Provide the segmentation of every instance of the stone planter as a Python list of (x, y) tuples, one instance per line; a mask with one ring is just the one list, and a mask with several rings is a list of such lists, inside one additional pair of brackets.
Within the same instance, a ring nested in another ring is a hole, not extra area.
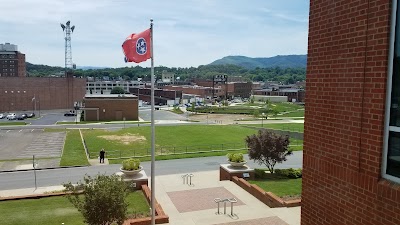
[(144, 169), (143, 168), (142, 165), (141, 167), (140, 165), (138, 170), (123, 170), (121, 166), (120, 170), (124, 175), (128, 176), (132, 176), (137, 174)]
[(228, 161), (232, 167), (244, 167), (244, 166), (247, 162), (246, 161), (242, 162), (234, 162)]

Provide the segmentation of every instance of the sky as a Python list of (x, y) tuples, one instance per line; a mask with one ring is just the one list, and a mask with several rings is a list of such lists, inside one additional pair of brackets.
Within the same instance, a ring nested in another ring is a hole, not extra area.
[[(18, 45), (18, 50), (26, 55), (26, 61), (30, 63), (64, 67), (65, 57), (65, 44), (64, 35), (60, 23), (65, 24), (69, 19), (76, 28), (72, 36), (72, 54), (73, 62), (78, 66), (121, 67), (138, 65), (133, 63), (125, 63), (121, 46), (126, 37), (132, 33), (138, 33), (149, 28), (151, 17), (154, 21), (154, 66), (183, 67), (195, 67), (208, 64), (222, 57), (232, 55), (241, 55), (251, 57), (271, 57), (276, 55), (307, 54), (309, 0), (254, 0), (250, 1), (234, 0), (155, 0), (148, 1), (124, 0), (0, 0), (1, 11), (0, 16), (0, 43), (9, 43)], [(139, 64), (144, 67), (150, 66), (150, 60)]]

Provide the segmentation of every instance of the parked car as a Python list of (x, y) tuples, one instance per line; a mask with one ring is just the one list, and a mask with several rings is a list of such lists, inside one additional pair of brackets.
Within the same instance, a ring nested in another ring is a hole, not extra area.
[(25, 119), (28, 118), (28, 115), (25, 113), (19, 115)]
[(27, 118), (31, 118), (35, 117), (35, 113), (28, 113), (27, 116)]
[(17, 118), (15, 119), (19, 120), (23, 120), (27, 117), (26, 116), (25, 114), (21, 114), (15, 117)]
[(17, 118), (16, 114), (15, 113), (12, 113), (8, 114), (6, 118), (9, 120), (16, 120)]
[(3, 113), (0, 113), (0, 119), (2, 119), (6, 117)]
[(71, 110), (71, 111), (64, 113), (64, 116), (76, 116), (75, 112)]

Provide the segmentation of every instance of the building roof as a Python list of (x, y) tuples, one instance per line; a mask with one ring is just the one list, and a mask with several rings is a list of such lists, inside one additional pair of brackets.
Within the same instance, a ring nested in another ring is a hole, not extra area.
[(137, 98), (137, 96), (132, 94), (87, 94), (86, 93), (85, 98)]

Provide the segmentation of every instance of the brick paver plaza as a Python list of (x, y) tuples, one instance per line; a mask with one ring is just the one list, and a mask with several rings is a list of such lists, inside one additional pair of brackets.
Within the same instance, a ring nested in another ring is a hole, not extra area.
[[(217, 203), (213, 202), (215, 198), (225, 199), (226, 198), (236, 198), (238, 202), (233, 204), (238, 205), (245, 205), (240, 199), (233, 195), (233, 194), (223, 187), (215, 187), (213, 188), (209, 188), (189, 190), (172, 192), (167, 193), (169, 197), (179, 212), (181, 213), (194, 211), (217, 208)], [(220, 203), (220, 207), (223, 207), (223, 203)], [(227, 206), (230, 206), (230, 203), (227, 203)]]

